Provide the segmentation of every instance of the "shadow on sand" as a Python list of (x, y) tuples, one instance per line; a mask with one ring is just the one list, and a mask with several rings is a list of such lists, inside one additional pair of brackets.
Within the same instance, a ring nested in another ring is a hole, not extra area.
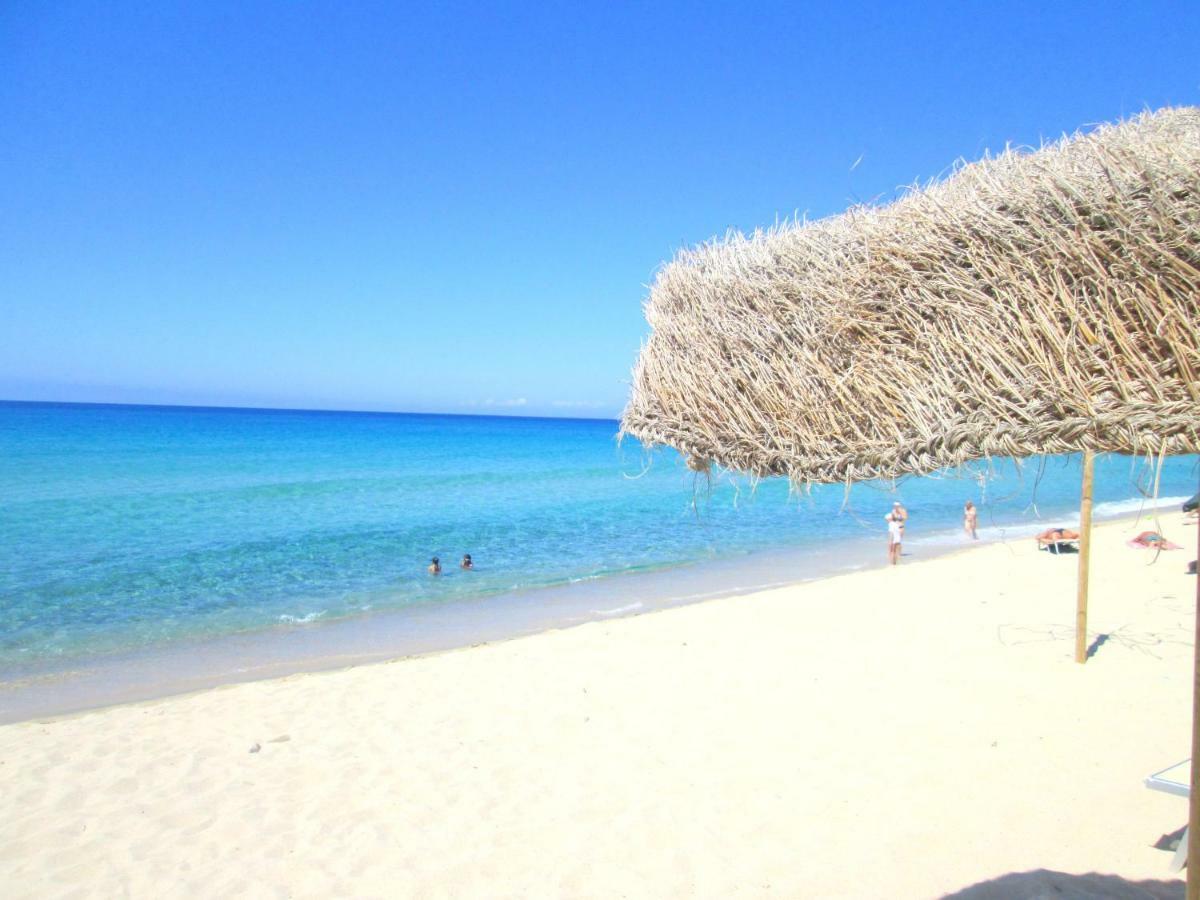
[(1100, 648), (1109, 641), (1111, 636), (1105, 633), (1101, 633), (1095, 638), (1086, 650), (1086, 659), (1092, 659)]
[(1046, 870), (1036, 870), (1031, 872), (1009, 874), (965, 888), (960, 891), (943, 896), (943, 900), (1150, 900), (1182, 900), (1186, 894), (1184, 880), (1147, 881), (1130, 881), (1117, 876), (1094, 873), (1075, 875)]
[(1187, 831), (1187, 824), (1171, 833), (1162, 835), (1154, 845), (1155, 849), (1166, 850), (1173, 852), (1178, 848), (1180, 842), (1184, 837)]
[(1050, 553), (1052, 555), (1076, 555), (1080, 552), (1078, 546), (1074, 544), (1065, 542), (1047, 544), (1039, 548), (1041, 551)]

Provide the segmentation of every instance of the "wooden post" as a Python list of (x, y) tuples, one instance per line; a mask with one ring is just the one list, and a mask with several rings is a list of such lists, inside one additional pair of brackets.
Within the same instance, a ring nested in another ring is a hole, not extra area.
[(1094, 452), (1087, 448), (1083, 455), (1083, 470), (1081, 500), (1078, 583), (1076, 622), (1076, 638), (1075, 661), (1080, 664), (1086, 663), (1087, 654), (1087, 619), (1088, 585), (1092, 512)]
[[(1193, 709), (1189, 814), (1187, 878), (1186, 900), (1200, 900), (1200, 572), (1196, 576), (1196, 616), (1194, 646)], [(1197, 524), (1197, 559), (1200, 560), (1200, 520)]]

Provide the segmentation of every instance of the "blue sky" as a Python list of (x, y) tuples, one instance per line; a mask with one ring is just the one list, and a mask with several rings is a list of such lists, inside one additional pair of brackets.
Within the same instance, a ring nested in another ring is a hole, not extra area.
[(819, 218), (940, 174), (954, 161), (1165, 105), (1200, 101), (1200, 3), (960, 3), (924, 6), (835, 4), (455, 4), (410, 6), (398, 3), (10, 3), (0, 5), (0, 398), (595, 416), (618, 415), (645, 326), (640, 307), (657, 266), (682, 248), (734, 229), (748, 230), (799, 213)]

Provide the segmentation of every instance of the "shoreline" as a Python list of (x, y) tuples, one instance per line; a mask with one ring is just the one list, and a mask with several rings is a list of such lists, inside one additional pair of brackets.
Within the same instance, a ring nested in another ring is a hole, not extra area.
[[(849, 562), (834, 562), (814, 571), (804, 571), (818, 553), (811, 548), (793, 548), (666, 566), (655, 570), (586, 578), (575, 582), (398, 609), (378, 611), (341, 619), (282, 625), (269, 630), (176, 642), (166, 647), (144, 649), (55, 666), (0, 681), (0, 725), (71, 715), (122, 704), (142, 702), (244, 683), (422, 657), (685, 606), (830, 578), (844, 573), (883, 566), (874, 540), (865, 541)], [(789, 576), (762, 583), (744, 575), (771, 565), (789, 570)]]
[(762, 897), (979, 897), (1011, 883), (1047, 891), (1102, 882), (1112, 896), (1175, 896), (1167, 845), (1188, 820), (1185, 800), (1145, 789), (1141, 779), (1188, 756), (1195, 579), (1182, 574), (1197, 534), (1174, 513), (1162, 522), (1167, 535), (1190, 549), (1159, 556), (1125, 547), (1131, 521), (1096, 526), (1089, 637), (1098, 648), (1085, 667), (1072, 662), (1076, 558), (1036, 553), (1029, 539), (984, 545), (932, 559), (414, 658), (234, 685), (0, 728), (0, 851), (19, 897), (63, 896), (78, 890), (133, 896), (293, 895)]
[[(649, 571), (599, 576), (568, 583), (370, 613), (329, 621), (298, 622), (265, 630), (172, 642), (168, 645), (47, 664), (0, 679), (0, 725), (62, 716), (256, 681), (420, 657), (683, 606), (812, 583), (854, 572), (888, 567), (879, 548), (884, 537), (866, 536), (850, 543), (842, 558), (833, 558), (820, 547), (811, 545), (681, 563)], [(1078, 513), (1041, 521), (984, 525), (980, 541), (967, 542), (960, 531), (946, 530), (913, 538), (906, 546), (907, 566), (997, 543), (1028, 538), (1050, 522), (1077, 524)], [(1134, 514), (1123, 508), (1131, 501), (1109, 504), (1119, 511), (1096, 517), (1097, 524), (1153, 519), (1155, 507)], [(1157, 510), (1163, 516), (1176, 498), (1161, 498)]]

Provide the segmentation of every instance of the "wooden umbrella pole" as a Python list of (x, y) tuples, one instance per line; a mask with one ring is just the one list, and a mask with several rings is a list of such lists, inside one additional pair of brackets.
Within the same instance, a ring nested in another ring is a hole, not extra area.
[(1078, 585), (1076, 619), (1076, 637), (1075, 662), (1082, 664), (1086, 662), (1087, 652), (1087, 619), (1088, 585), (1092, 512), (1094, 454), (1089, 448), (1083, 455), (1083, 472), (1081, 498)]
[[(1200, 571), (1196, 576), (1196, 614), (1194, 646), (1193, 702), (1191, 765), (1189, 808), (1187, 883), (1186, 900), (1200, 900), (1200, 777), (1200, 702)], [(1197, 559), (1200, 560), (1200, 520), (1197, 524)]]

